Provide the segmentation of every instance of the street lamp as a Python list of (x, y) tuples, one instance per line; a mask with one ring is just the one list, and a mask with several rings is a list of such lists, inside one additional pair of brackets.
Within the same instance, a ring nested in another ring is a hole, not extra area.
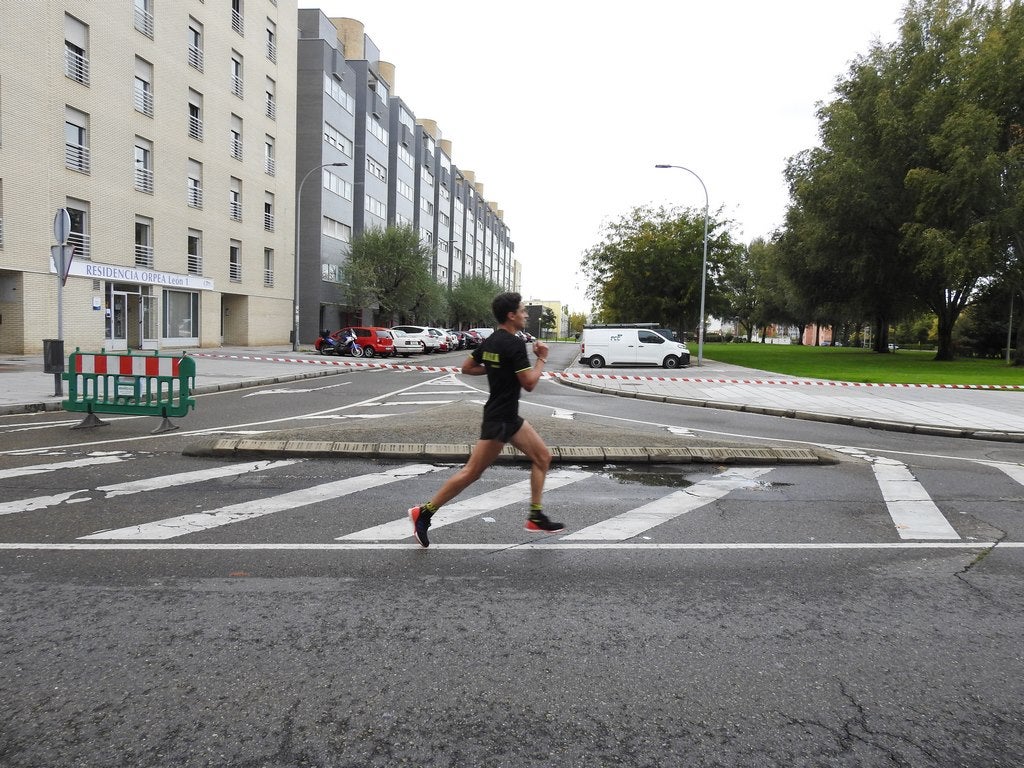
[(310, 169), (303, 177), (298, 187), (296, 206), (295, 244), (294, 286), (293, 307), (294, 311), (293, 328), (293, 342), (292, 349), (296, 353), (299, 349), (300, 287), (300, 252), (301, 230), (301, 200), (303, 186), (310, 175), (327, 167), (338, 167), (347, 166), (347, 162), (335, 162), (320, 165)]
[(707, 264), (708, 236), (708, 215), (709, 201), (707, 189), (703, 181), (699, 175), (690, 169), (685, 167), (667, 164), (656, 164), (655, 168), (676, 168), (692, 174), (701, 183), (705, 196), (704, 220), (703, 255), (701, 281), (700, 314), (700, 320), (698, 332), (698, 367), (702, 365), (703, 355), (704, 330), (705, 318), (705, 299)]

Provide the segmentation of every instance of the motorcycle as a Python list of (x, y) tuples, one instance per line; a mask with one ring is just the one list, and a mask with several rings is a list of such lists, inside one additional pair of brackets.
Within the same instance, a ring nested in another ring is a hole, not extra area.
[(322, 329), (320, 335), (313, 345), (320, 354), (350, 355), (356, 357), (362, 357), (363, 353), (362, 347), (356, 343), (355, 338), (352, 334), (346, 334), (342, 336), (335, 336), (327, 329)]

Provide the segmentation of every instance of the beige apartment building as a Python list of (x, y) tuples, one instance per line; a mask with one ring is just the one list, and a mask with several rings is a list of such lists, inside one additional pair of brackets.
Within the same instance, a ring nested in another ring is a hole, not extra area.
[(151, 349), (240, 344), (273, 344), (287, 341), (293, 315), (296, 37), (297, 11), (295, 0), (73, 0), (45, 3), (0, 0), (0, 353), (38, 353), (44, 339), (57, 338), (58, 276), (51, 260), (56, 212), (67, 209), (75, 257), (61, 295), (64, 348)]

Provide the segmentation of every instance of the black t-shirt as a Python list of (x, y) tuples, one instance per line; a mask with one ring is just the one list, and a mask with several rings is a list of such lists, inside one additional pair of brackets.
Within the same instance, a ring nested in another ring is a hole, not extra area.
[(514, 422), (518, 416), (518, 404), (521, 387), (516, 373), (529, 369), (531, 365), (527, 353), (525, 342), (520, 338), (499, 327), (490, 335), (473, 351), (472, 356), (475, 361), (486, 366), (490, 395), (484, 407), (483, 421)]

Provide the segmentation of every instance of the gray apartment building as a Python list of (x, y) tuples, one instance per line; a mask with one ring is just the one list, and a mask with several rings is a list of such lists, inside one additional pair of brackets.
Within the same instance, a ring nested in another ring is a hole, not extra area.
[[(394, 94), (395, 74), (357, 20), (327, 18), (319, 9), (298, 10), (295, 0), (67, 0), (44, 4), (6, 2), (2, 4), (0, 59), (0, 353), (37, 353), (57, 332), (57, 297), (60, 292), (65, 348), (121, 350), (281, 344), (291, 339), (298, 303), (301, 344), (313, 343), (320, 328), (382, 321), (371, 307), (352, 306), (341, 293), (340, 276), (351, 238), (372, 227), (412, 225), (437, 252), (432, 268), (437, 281), (451, 287), (464, 275), (484, 274), (512, 289), (520, 273), (510, 234), (496, 205), (486, 202), (473, 174), (458, 169), (436, 123), (416, 119), (414, 108)], [(63, 285), (50, 257), (56, 211), (68, 210), (75, 259)]]

